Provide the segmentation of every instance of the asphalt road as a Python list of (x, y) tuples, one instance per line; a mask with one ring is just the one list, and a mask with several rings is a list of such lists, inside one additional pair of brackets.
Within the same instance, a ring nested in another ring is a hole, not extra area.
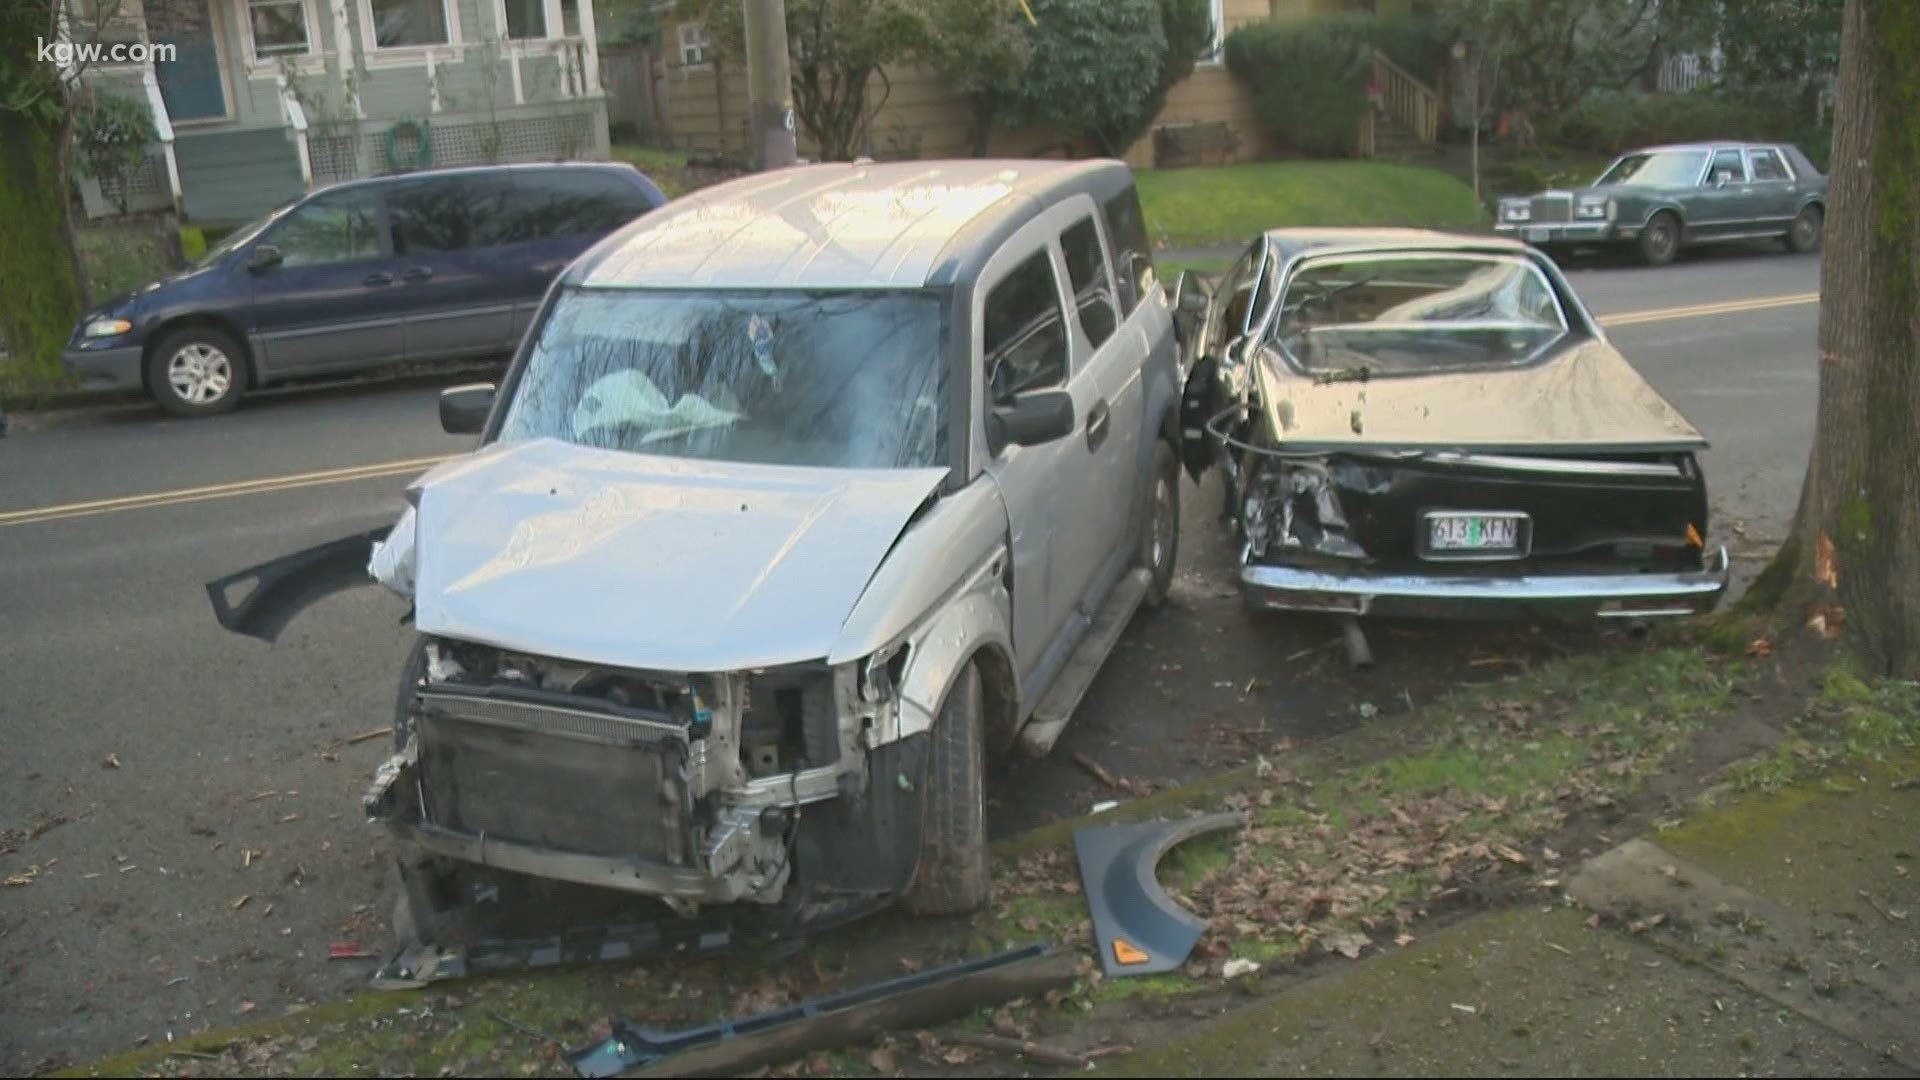
[[(438, 430), (434, 385), (413, 381), (274, 393), (213, 421), (173, 422), (142, 406), (67, 415), (19, 417), (0, 447), (0, 877), (0, 1064), (31, 1070), (209, 1026), (275, 1014), (361, 986), (370, 962), (327, 960), (330, 942), (385, 946), (388, 906), (382, 843), (358, 817), (358, 797), (388, 743), (354, 736), (386, 728), (405, 642), (400, 601), (374, 588), (329, 597), (270, 646), (224, 633), (212, 620), (202, 583), (250, 564), (394, 519), (404, 483), (434, 459), (472, 445)], [(1324, 624), (1240, 614), (1213, 517), (1218, 493), (1189, 490), (1176, 604), (1132, 628), (1051, 759), (1000, 764), (992, 825), (1001, 834), (1081, 809), (1107, 793), (1072, 761), (1081, 752), (1118, 774), (1163, 784), (1247, 758), (1254, 740), (1311, 735), (1350, 721), (1355, 701), (1408, 699), (1467, 669), (1469, 650), (1525, 657), (1529, 631), (1491, 628), (1470, 642), (1407, 628), (1368, 677), (1341, 673), (1327, 651), (1284, 662), (1327, 638)], [(1658, 270), (1608, 266), (1575, 271), (1575, 285), (1631, 361), (1714, 442), (1706, 458), (1718, 539), (1735, 547), (1744, 579), (1785, 526), (1798, 493), (1814, 422), (1816, 309), (1817, 259), (1729, 251)], [(1673, 308), (1735, 304), (1677, 315)]]

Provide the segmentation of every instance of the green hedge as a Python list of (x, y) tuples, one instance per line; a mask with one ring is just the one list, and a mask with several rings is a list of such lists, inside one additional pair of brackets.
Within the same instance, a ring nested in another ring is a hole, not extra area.
[(1448, 63), (1452, 41), (1451, 35), (1438, 20), (1423, 16), (1408, 15), (1404, 16), (1382, 16), (1373, 20), (1372, 45), (1418, 79), (1436, 89), (1441, 73)]
[(1547, 126), (1540, 136), (1558, 145), (1600, 154), (1615, 154), (1638, 146), (1717, 139), (1779, 140), (1797, 143), (1824, 170), (1831, 141), (1831, 127), (1818, 127), (1795, 89), (1677, 94), (1654, 94), (1593, 91)]
[(1372, 53), (1377, 49), (1423, 82), (1433, 82), (1446, 62), (1450, 41), (1437, 20), (1416, 16), (1375, 17), (1359, 13), (1332, 13), (1286, 20), (1261, 22), (1241, 27), (1227, 37), (1225, 52), (1229, 69), (1255, 91), (1255, 110), (1264, 126), (1295, 149), (1314, 156), (1343, 157), (1353, 153), (1360, 121), (1367, 107), (1366, 88), (1372, 72)]
[(1254, 91), (1256, 113), (1264, 126), (1297, 150), (1314, 156), (1343, 157), (1353, 154), (1360, 120), (1368, 105), (1366, 89), (1371, 70), (1372, 36), (1375, 20), (1365, 15), (1337, 14), (1245, 25), (1229, 34), (1224, 47), (1228, 68)]

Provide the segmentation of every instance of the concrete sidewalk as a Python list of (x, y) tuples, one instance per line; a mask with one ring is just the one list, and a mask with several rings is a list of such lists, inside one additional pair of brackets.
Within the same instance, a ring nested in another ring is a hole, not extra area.
[(1920, 1072), (1920, 897), (1920, 760), (1904, 767), (1744, 800), (1661, 835), (1629, 843), (1587, 863), (1551, 901), (1469, 919), (1393, 953), (1296, 987), (1194, 1028), (1176, 1042), (1107, 1062), (1097, 1072), (1119, 1076), (1248, 1075), (1914, 1075)]

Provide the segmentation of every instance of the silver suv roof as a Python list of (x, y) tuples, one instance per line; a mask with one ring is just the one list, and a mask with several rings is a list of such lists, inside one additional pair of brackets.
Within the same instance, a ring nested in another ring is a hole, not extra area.
[(1116, 161), (972, 160), (807, 165), (752, 175), (703, 189), (649, 213), (601, 251), (575, 280), (586, 287), (901, 288), (926, 285), (956, 240), (1012, 217), (1032, 214), (1048, 194), (1102, 171), (1126, 168)]

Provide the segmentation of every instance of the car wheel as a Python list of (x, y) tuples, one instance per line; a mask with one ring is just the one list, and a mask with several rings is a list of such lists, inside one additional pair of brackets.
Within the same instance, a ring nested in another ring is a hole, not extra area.
[(1655, 215), (1647, 224), (1640, 234), (1639, 245), (1643, 261), (1652, 266), (1662, 266), (1672, 263), (1680, 246), (1681, 228), (1679, 220), (1671, 213), (1663, 212)]
[(914, 879), (904, 901), (908, 910), (917, 914), (952, 915), (974, 912), (986, 903), (990, 884), (984, 816), (984, 751), (983, 696), (978, 666), (969, 661), (950, 689), (931, 730), (922, 816), (922, 844)]
[(246, 373), (244, 353), (231, 336), (213, 327), (189, 326), (164, 333), (153, 345), (146, 360), (146, 380), (149, 393), (163, 410), (178, 417), (199, 417), (229, 412), (239, 403)]
[(1820, 207), (1811, 205), (1804, 208), (1794, 220), (1787, 237), (1787, 245), (1792, 252), (1804, 254), (1818, 251), (1821, 245), (1823, 226), (1823, 213)]
[(1150, 572), (1151, 578), (1143, 603), (1156, 609), (1167, 601), (1173, 579), (1179, 539), (1179, 466), (1171, 446), (1163, 440), (1156, 440), (1138, 556), (1138, 564)]

